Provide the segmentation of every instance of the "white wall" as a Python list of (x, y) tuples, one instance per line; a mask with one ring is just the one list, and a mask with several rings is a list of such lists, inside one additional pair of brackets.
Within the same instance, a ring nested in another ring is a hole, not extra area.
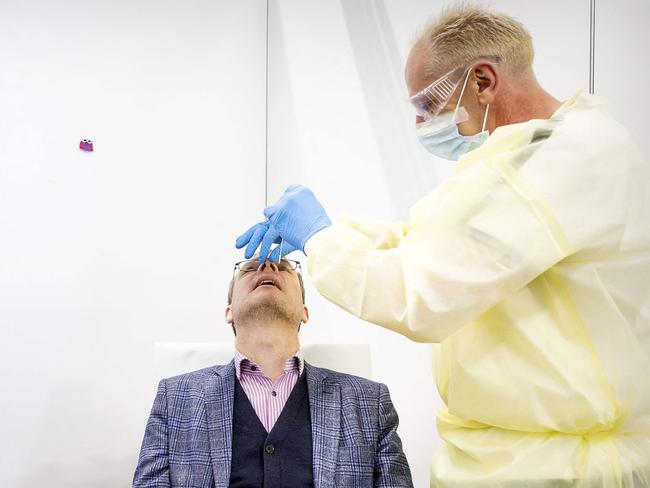
[[(266, 4), (260, 0), (110, 1), (0, 0), (0, 311), (2, 390), (0, 406), (0, 487), (128, 487), (155, 389), (154, 342), (230, 341), (232, 335), (222, 319), (224, 297), (233, 262), (242, 255), (232, 247), (236, 234), (261, 217), (265, 191), (265, 122)], [(444, 4), (433, 0), (270, 0), (268, 198), (273, 202), (288, 183), (299, 182), (312, 186), (330, 213), (391, 219), (406, 218), (409, 206), (453, 171), (453, 165), (430, 157), (417, 143), (403, 85), (403, 66), (413, 32)], [(373, 377), (388, 384), (401, 417), (400, 430), (418, 488), (428, 486), (428, 464), (436, 443), (434, 410), (440, 406), (431, 377), (430, 346), (414, 344), (397, 335), (353, 318), (324, 301), (306, 280), (312, 320), (301, 332), (304, 342), (368, 342), (373, 346)], [(614, 113), (631, 128), (648, 156), (648, 105), (643, 95), (649, 34), (642, 22), (650, 14), (647, 0), (623, 0), (620, 7), (598, 2), (596, 92), (612, 96)], [(588, 83), (589, 2), (495, 0), (490, 4), (518, 17), (531, 29), (537, 48), (536, 69), (541, 82), (562, 99)], [(93, 138), (96, 152), (83, 154), (77, 147), (80, 138)]]
[[(262, 1), (89, 1), (3, 0), (0, 4), (0, 310), (2, 388), (0, 406), (0, 487), (129, 487), (156, 385), (153, 343), (157, 341), (231, 340), (232, 333), (222, 320), (225, 296), (233, 262), (239, 257), (232, 244), (243, 224), (254, 220), (264, 201), (264, 140), (266, 8)], [(80, 138), (94, 138), (95, 153), (84, 153), (78, 149)]]
[(596, 22), (595, 93), (609, 98), (611, 102), (611, 113), (618, 120), (632, 133), (646, 159), (650, 162), (650, 138), (648, 134), (650, 127), (650, 102), (647, 95), (650, 72), (648, 61), (650, 54), (650, 32), (648, 28), (648, 19), (650, 19), (650, 2), (646, 0), (622, 0), (615, 2), (598, 1), (596, 11)]

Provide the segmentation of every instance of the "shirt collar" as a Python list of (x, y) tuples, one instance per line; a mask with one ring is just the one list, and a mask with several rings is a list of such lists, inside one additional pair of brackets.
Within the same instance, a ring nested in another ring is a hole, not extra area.
[[(242, 353), (235, 348), (234, 360), (236, 372), (236, 376), (239, 381), (242, 375), (264, 375), (259, 366)], [(304, 360), (300, 348), (297, 352), (286, 360), (284, 368), (284, 372), (288, 372), (297, 370), (301, 376), (304, 369)]]

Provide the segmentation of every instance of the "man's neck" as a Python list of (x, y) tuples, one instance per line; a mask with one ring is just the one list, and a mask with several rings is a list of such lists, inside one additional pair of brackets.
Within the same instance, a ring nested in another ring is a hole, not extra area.
[(504, 97), (503, 102), (500, 106), (494, 108), (497, 119), (497, 126), (526, 122), (533, 119), (548, 119), (560, 108), (561, 102), (548, 93), (539, 85), (535, 79), (531, 79), (519, 85), (511, 84), (508, 88), (510, 89), (508, 94)]
[(286, 361), (298, 351), (300, 347), (297, 330), (284, 324), (264, 323), (266, 324), (249, 323), (242, 325), (238, 325), (235, 343), (237, 350), (259, 366), (266, 376), (275, 382), (283, 372)]

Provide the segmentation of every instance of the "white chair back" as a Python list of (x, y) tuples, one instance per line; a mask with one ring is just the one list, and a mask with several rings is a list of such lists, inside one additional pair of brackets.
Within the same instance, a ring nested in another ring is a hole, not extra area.
[[(155, 369), (157, 378), (162, 379), (218, 364), (226, 364), (233, 358), (234, 346), (232, 342), (156, 342), (155, 347)], [(303, 344), (301, 348), (305, 359), (312, 365), (371, 379), (372, 371), (370, 346), (366, 344)]]

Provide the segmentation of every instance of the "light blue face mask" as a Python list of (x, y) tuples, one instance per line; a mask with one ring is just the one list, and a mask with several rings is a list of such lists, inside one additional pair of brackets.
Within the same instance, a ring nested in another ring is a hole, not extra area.
[(481, 131), (474, 135), (468, 136), (460, 134), (457, 125), (469, 119), (468, 112), (460, 105), (469, 75), (469, 71), (462, 88), (458, 103), (454, 112), (440, 115), (429, 121), (423, 122), (417, 125), (418, 138), (424, 147), (432, 154), (445, 159), (456, 161), (464, 154), (481, 146), (489, 136), (489, 131), (485, 130), (488, 113), (489, 104), (486, 108)]

